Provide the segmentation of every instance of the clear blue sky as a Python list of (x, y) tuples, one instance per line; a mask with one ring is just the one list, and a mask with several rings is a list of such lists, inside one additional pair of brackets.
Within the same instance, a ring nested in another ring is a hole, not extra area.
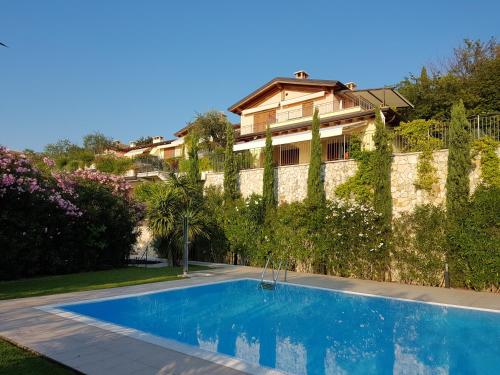
[(315, 78), (357, 82), (363, 88), (396, 83), (410, 72), (418, 72), (422, 65), (446, 57), (464, 37), (487, 39), (500, 34), (500, 1), (457, 0), (453, 1), (237, 1), (144, 1), (0, 0), (0, 40), (10, 47), (0, 49), (0, 143), (14, 149), (32, 148), (40, 151), (45, 144), (65, 137), (79, 143), (83, 135), (96, 130), (126, 142), (145, 135), (163, 135), (167, 137), (190, 121), (196, 113), (214, 108), (223, 110), (260, 85), (277, 76), (291, 76), (297, 69), (305, 69)]

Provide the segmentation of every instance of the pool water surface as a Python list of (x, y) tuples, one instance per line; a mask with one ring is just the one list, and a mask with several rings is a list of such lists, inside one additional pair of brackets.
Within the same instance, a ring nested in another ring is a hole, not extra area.
[(275, 291), (260, 289), (258, 280), (242, 279), (139, 295), (58, 306), (60, 310), (125, 327), (207, 351), (237, 358), (243, 362), (294, 374), (495, 374), (500, 368), (500, 313), (406, 301), (389, 298), (360, 295), (283, 283), (277, 284)]

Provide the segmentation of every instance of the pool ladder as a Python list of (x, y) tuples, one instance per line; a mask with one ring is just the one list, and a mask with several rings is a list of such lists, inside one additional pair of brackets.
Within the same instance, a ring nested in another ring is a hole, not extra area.
[[(281, 270), (282, 270), (283, 260), (279, 260), (277, 268), (275, 266), (275, 262), (270, 255), (267, 259), (261, 275), (260, 286), (263, 289), (274, 290), (280, 274)], [(284, 263), (284, 281), (287, 282), (287, 269), (288, 263), (287, 259)], [(271, 279), (265, 279), (266, 272), (271, 264)]]

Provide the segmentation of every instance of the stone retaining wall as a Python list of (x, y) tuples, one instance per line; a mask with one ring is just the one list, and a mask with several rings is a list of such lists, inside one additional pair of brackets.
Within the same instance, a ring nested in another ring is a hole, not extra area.
[[(395, 215), (413, 210), (416, 205), (432, 203), (436, 205), (444, 204), (446, 191), (445, 186), (447, 175), (447, 166), (448, 150), (440, 150), (433, 153), (433, 164), (436, 169), (438, 180), (433, 186), (431, 191), (417, 190), (414, 185), (417, 175), (417, 168), (419, 153), (394, 154), (391, 172), (391, 188), (393, 200), (393, 209)], [(290, 202), (303, 200), (307, 193), (307, 182), (308, 164), (285, 166), (275, 168), (276, 191), (279, 202)], [(337, 186), (346, 181), (350, 176), (354, 175), (357, 169), (357, 163), (353, 160), (329, 162), (324, 164), (322, 173), (325, 185), (325, 192), (328, 199), (334, 198), (334, 192)], [(262, 194), (263, 168), (240, 171), (240, 190), (244, 198), (254, 193)], [(207, 173), (205, 186), (223, 186), (223, 173)], [(480, 181), (480, 175), (479, 160), (475, 159), (473, 163), (473, 168), (470, 176), (471, 188), (472, 192)]]

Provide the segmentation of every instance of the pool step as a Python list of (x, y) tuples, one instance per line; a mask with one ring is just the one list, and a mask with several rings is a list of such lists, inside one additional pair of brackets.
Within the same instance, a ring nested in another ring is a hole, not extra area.
[(264, 289), (270, 290), (274, 290), (275, 288), (276, 283), (274, 281), (266, 280), (262, 280), (260, 284), (261, 288)]

